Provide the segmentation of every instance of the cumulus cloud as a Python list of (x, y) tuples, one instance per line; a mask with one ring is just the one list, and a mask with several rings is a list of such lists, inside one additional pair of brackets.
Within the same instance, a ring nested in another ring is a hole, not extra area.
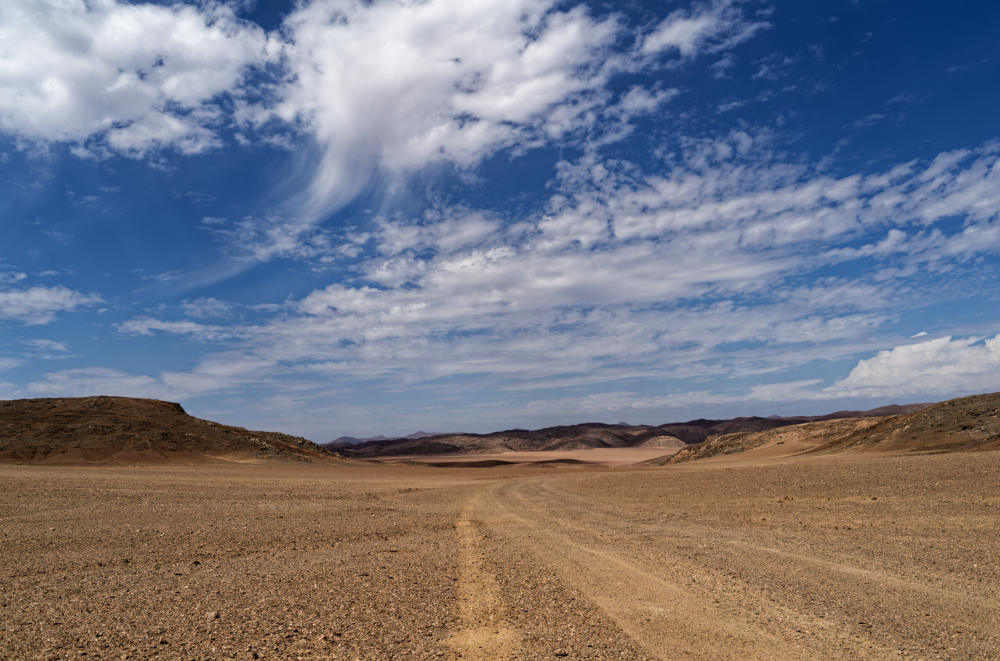
[[(0, 7), (0, 129), (27, 139), (67, 141), (92, 154), (105, 150), (136, 156), (164, 146), (195, 153), (216, 145), (227, 122), (264, 130), (280, 120), (314, 143), (303, 192), (290, 209), (240, 219), (204, 218), (203, 226), (252, 261), (299, 259), (318, 270), (336, 261), (337, 278), (286, 302), (274, 316), (254, 324), (226, 323), (230, 305), (213, 297), (184, 301), (180, 308), (195, 321), (137, 317), (117, 325), (122, 334), (144, 336), (166, 333), (224, 346), (190, 370), (145, 377), (99, 369), (57, 371), (34, 384), (40, 392), (127, 387), (174, 396), (218, 392), (282, 374), (356, 377), (422, 387), (449, 376), (490, 375), (490, 386), (523, 392), (643, 378), (741, 376), (778, 372), (814, 361), (870, 355), (880, 347), (875, 333), (938, 273), (973, 274), (981, 257), (1000, 251), (1000, 143), (990, 143), (872, 172), (837, 174), (781, 153), (769, 133), (748, 128), (700, 138), (676, 136), (633, 164), (596, 148), (624, 134), (635, 117), (660, 111), (678, 95), (665, 70), (710, 52), (721, 66), (720, 52), (760, 30), (737, 3), (718, 2), (672, 13), (658, 25), (634, 27), (616, 15), (596, 15), (585, 6), (545, 0), (382, 2), (326, 0), (298, 3), (278, 36), (243, 23), (224, 5), (127, 4), (111, 1), (17, 2)], [(388, 180), (439, 167), (456, 167), (471, 177), (485, 157), (543, 145), (567, 148), (542, 202), (529, 209), (474, 209), (434, 197), (430, 212), (409, 215), (378, 207), (351, 228), (323, 227), (320, 222), (380, 176)], [(827, 388), (810, 379), (759, 385), (738, 396), (758, 402), (890, 393), (926, 377), (945, 391), (970, 383), (988, 386), (988, 373), (975, 365), (994, 367), (997, 339), (944, 339), (892, 349), (861, 361), (848, 377)], [(0, 318), (40, 324), (101, 299), (61, 287), (19, 288), (26, 275), (6, 269), (0, 277)], [(248, 68), (265, 61), (282, 69), (265, 100), (240, 98)], [(627, 386), (606, 390), (608, 407), (654, 409), (670, 401)], [(634, 73), (664, 73), (658, 84), (635, 84)], [(599, 406), (596, 400), (551, 399), (547, 405)]]
[(101, 302), (101, 297), (96, 294), (85, 294), (60, 285), (52, 287), (40, 286), (9, 290), (0, 290), (0, 319), (15, 320), (31, 325), (47, 324), (55, 320), (58, 313), (71, 311)]
[[(1000, 334), (993, 337), (976, 337), (958, 338), (948, 336), (877, 351), (874, 356), (859, 360), (846, 376), (825, 387), (820, 379), (813, 379), (755, 385), (746, 393), (725, 397), (730, 401), (780, 401), (839, 400), (851, 398), (886, 399), (901, 397), (950, 397), (973, 393), (997, 390), (1000, 385), (996, 375), (1000, 373)], [(913, 338), (927, 336), (925, 332), (915, 334)]]
[(902, 346), (880, 352), (873, 357), (859, 361), (846, 377), (830, 388), (829, 392), (844, 396), (877, 396), (901, 394), (940, 393), (965, 393), (997, 390), (1000, 385), (1000, 334), (990, 338), (975, 337), (967, 338), (954, 338), (949, 336)]
[(0, 128), (26, 140), (75, 142), (84, 153), (109, 149), (126, 155), (141, 155), (155, 148), (168, 147), (187, 153), (198, 153), (218, 144), (219, 107), (215, 98), (236, 89), (249, 66), (267, 60), (268, 41), (262, 30), (239, 20), (228, 5), (217, 3), (163, 5), (112, 0), (10, 0), (0, 4)]
[[(28, 140), (70, 142), (78, 155), (122, 154), (139, 157), (162, 147), (194, 154), (219, 146), (221, 126), (268, 127), (259, 137), (289, 136), (274, 120), (296, 127), (314, 143), (314, 160), (295, 175), (309, 181), (283, 219), (247, 219), (228, 237), (254, 259), (313, 256), (327, 247), (316, 245), (315, 223), (353, 198), (377, 176), (395, 177), (443, 164), (469, 168), (501, 149), (523, 150), (579, 135), (598, 142), (617, 139), (628, 131), (616, 125), (603, 138), (591, 135), (606, 117), (625, 124), (635, 115), (651, 112), (677, 94), (677, 90), (632, 88), (619, 95), (608, 84), (615, 75), (661, 66), (658, 55), (675, 50), (685, 58), (737, 44), (763, 26), (747, 19), (735, 3), (720, 2), (673, 14), (649, 32), (623, 24), (617, 15), (595, 16), (582, 4), (570, 7), (552, 0), (381, 2), (359, 3), (342, 0), (315, 0), (297, 5), (273, 35), (241, 19), (224, 3), (167, 6), (149, 3), (17, 0), (0, 8), (0, 129)], [(248, 75), (255, 76), (253, 90), (246, 84)]]

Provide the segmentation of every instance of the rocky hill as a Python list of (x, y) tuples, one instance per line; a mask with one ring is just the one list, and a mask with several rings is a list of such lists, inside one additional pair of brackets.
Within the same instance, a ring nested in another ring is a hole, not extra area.
[(657, 463), (679, 463), (698, 459), (757, 451), (756, 454), (763, 454), (763, 451), (774, 450), (776, 454), (791, 454), (814, 449), (822, 444), (866, 430), (882, 421), (884, 417), (855, 417), (833, 419), (810, 422), (755, 432), (739, 432), (709, 437), (705, 442), (685, 447), (675, 454)]
[(816, 448), (814, 452), (832, 452), (852, 449), (885, 451), (928, 452), (967, 450), (1000, 449), (1000, 392), (970, 396), (941, 402), (914, 414), (884, 418), (876, 425), (869, 429), (840, 438), (830, 439)]
[[(361, 458), (387, 456), (445, 454), (479, 454), (509, 451), (558, 450), (617, 447), (659, 447), (672, 448), (699, 443), (712, 436), (734, 433), (757, 432), (815, 421), (833, 419), (869, 417), (876, 414), (871, 411), (841, 411), (820, 416), (777, 417), (741, 417), (721, 420), (703, 419), (659, 425), (639, 425), (588, 423), (531, 430), (516, 429), (485, 434), (444, 434), (421, 438), (406, 438), (370, 441), (351, 446), (337, 446), (338, 450), (346, 456)], [(930, 404), (884, 407), (876, 411), (910, 412), (930, 405)]]
[(870, 411), (871, 417), (826, 420), (790, 426), (761, 432), (735, 433), (712, 436), (703, 443), (685, 448), (663, 463), (677, 463), (710, 457), (742, 453), (749, 453), (763, 456), (767, 454), (828, 453), (849, 450), (863, 450), (897, 452), (932, 452), (983, 449), (1000, 449), (1000, 392), (961, 398), (930, 405), (920, 405), (919, 411), (908, 411), (906, 407), (885, 407)]
[(149, 399), (95, 396), (97, 397), (32, 399), (0, 401), (0, 463), (190, 463), (210, 461), (247, 461), (282, 458), (304, 461), (326, 461), (339, 459), (336, 455), (303, 438), (272, 432), (259, 432), (223, 425), (189, 416), (179, 404)]

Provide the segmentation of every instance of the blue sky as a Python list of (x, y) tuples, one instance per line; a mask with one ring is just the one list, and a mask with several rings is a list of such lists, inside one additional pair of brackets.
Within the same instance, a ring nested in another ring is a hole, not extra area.
[(117, 394), (179, 400), (193, 414), (254, 428), (277, 429), (324, 441), (338, 436), (532, 427), (589, 420), (657, 423), (699, 416), (813, 413), (1000, 390), (1000, 128), (997, 124), (1000, 10), (994, 3), (752, 2), (348, 1), (127, 3), (110, 0), (8, 0), (0, 15), (0, 398)]

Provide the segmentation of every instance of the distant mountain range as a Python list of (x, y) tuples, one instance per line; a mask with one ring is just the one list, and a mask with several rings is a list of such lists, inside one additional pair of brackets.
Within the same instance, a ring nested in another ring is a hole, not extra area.
[(608, 447), (679, 447), (702, 442), (708, 437), (741, 432), (758, 432), (785, 426), (825, 420), (908, 414), (927, 408), (932, 404), (892, 405), (866, 411), (840, 411), (820, 416), (768, 417), (742, 417), (718, 420), (700, 419), (654, 426), (640, 425), (589, 423), (532, 430), (515, 429), (484, 434), (461, 433), (457, 434), (429, 434), (422, 432), (399, 438), (348, 439), (344, 437), (323, 446), (345, 456), (361, 458), (406, 455), (452, 454), (476, 454), (508, 451), (563, 450)]
[(360, 438), (348, 436), (341, 436), (328, 443), (320, 444), (324, 447), (331, 450), (338, 450), (373, 441), (382, 441), (403, 439), (414, 440), (437, 436), (446, 435), (441, 433), (431, 433), (422, 431), (418, 431), (411, 434), (400, 437), (389, 437), (380, 435), (369, 437)]
[(343, 457), (368, 458), (403, 455), (476, 454), (517, 451), (628, 447), (661, 448), (680, 451), (662, 459), (671, 463), (740, 452), (766, 453), (859, 451), (930, 452), (1000, 448), (1000, 392), (928, 404), (893, 405), (864, 411), (839, 411), (821, 416), (771, 417), (743, 417), (720, 420), (701, 419), (660, 425), (638, 425), (589, 423), (532, 430), (516, 429), (485, 434), (433, 434), (421, 431), (397, 439), (339, 439), (322, 447), (300, 437), (273, 432), (250, 431), (188, 416), (179, 404), (148, 399), (109, 397), (55, 398), (0, 401), (0, 463), (42, 463), (65, 464), (90, 463), (187, 463), (289, 459), (301, 461), (343, 461)]

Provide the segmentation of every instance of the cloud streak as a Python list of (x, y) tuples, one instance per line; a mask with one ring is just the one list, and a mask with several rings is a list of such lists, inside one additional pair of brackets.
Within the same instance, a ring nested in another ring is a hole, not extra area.
[(42, 325), (52, 323), (59, 313), (72, 311), (102, 302), (102, 298), (96, 294), (85, 294), (60, 285), (55, 287), (37, 286), (7, 290), (0, 290), (0, 320), (18, 321), (30, 325)]
[[(615, 75), (664, 65), (660, 55), (674, 51), (689, 59), (701, 51), (729, 47), (749, 38), (765, 24), (746, 20), (735, 6), (725, 1), (690, 12), (676, 12), (644, 37), (615, 16), (595, 17), (582, 4), (568, 8), (552, 1), (523, 0), (407, 3), (389, 1), (364, 4), (330, 0), (315, 0), (286, 18), (284, 60), (292, 76), (273, 112), (284, 120), (301, 124), (314, 139), (318, 152), (311, 182), (298, 201), (300, 214), (314, 219), (332, 213), (353, 198), (377, 176), (402, 176), (437, 164), (469, 168), (499, 150), (515, 147), (520, 150), (573, 138), (580, 130), (595, 130), (603, 116), (649, 112), (670, 99), (673, 92), (633, 88), (617, 102), (607, 85)], [(624, 51), (615, 47), (630, 40), (640, 45)]]
[[(561, 165), (561, 178), (544, 209), (528, 218), (460, 208), (440, 210), (415, 219), (379, 219), (373, 232), (355, 238), (368, 254), (354, 266), (354, 283), (340, 282), (310, 292), (269, 321), (227, 328), (141, 318), (120, 326), (124, 331), (182, 333), (208, 341), (226, 338), (270, 367), (317, 378), (351, 377), (416, 387), (449, 378), (478, 378), (494, 387), (520, 392), (619, 381), (630, 372), (634, 378), (750, 377), (858, 355), (881, 347), (875, 337), (904, 307), (922, 305), (919, 274), (898, 265), (961, 267), (976, 256), (1000, 252), (995, 236), (1000, 206), (996, 191), (1000, 155), (995, 144), (891, 168), (881, 173), (835, 178), (784, 162), (767, 138), (734, 133), (711, 142), (694, 142), (678, 154), (670, 174), (650, 176), (629, 165), (585, 159)], [(854, 376), (830, 390), (770, 385), (740, 396), (771, 402), (781, 394), (807, 399), (860, 396), (864, 385)], [(849, 278), (814, 273), (844, 265), (856, 272)], [(968, 218), (961, 227), (945, 226), (956, 214)]]

